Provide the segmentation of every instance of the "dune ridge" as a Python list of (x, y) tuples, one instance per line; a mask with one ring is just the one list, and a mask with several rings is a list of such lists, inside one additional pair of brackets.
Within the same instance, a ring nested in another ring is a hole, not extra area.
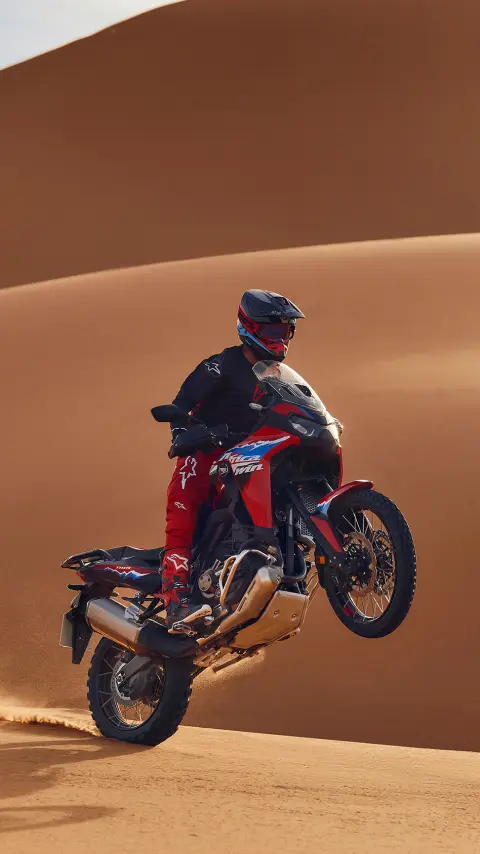
[(0, 141), (0, 287), (119, 267), (247, 251), (360, 240), (478, 231), (479, 150), (480, 118), (477, 107), (480, 64), (477, 41), (480, 9), (476, 0), (455, 0), (455, 14), (448, 0), (276, 0), (273, 18), (271, 0), (197, 0), (166, 6), (1, 72)]

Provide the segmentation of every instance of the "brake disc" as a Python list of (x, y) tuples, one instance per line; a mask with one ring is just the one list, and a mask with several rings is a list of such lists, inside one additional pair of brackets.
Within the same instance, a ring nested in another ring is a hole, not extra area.
[[(395, 573), (395, 568), (393, 550), (392, 544), (389, 536), (383, 530), (376, 530), (373, 539), (373, 543), (376, 559), (376, 571), (375, 592), (381, 595), (386, 593), (388, 586), (393, 580)], [(392, 561), (391, 565), (386, 563), (390, 558)]]

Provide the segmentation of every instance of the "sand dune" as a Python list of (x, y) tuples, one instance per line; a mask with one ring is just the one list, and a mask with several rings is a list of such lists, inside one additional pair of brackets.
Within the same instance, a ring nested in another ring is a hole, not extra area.
[(186, 728), (157, 750), (129, 748), (113, 742), (51, 728), (0, 727), (0, 755), (2, 760), (0, 820), (3, 854), (24, 854), (34, 844), (39, 854), (55, 849), (81, 853), (87, 845), (98, 845), (105, 854), (134, 851), (158, 839), (163, 850), (193, 854), (215, 851), (262, 854), (294, 850), (302, 854), (316, 850), (333, 854), (384, 854), (388, 852), (456, 854), (473, 854), (478, 851), (480, 828), (478, 813), (478, 758), (475, 754), (417, 750)]
[[(478, 387), (470, 380), (478, 369), (480, 236), (460, 236), (269, 252), (146, 267), (9, 289), (0, 293), (0, 382), (3, 398), (0, 440), (3, 453), (1, 503), (0, 685), (30, 707), (85, 707), (85, 667), (71, 668), (66, 651), (57, 648), (60, 616), (67, 605), (69, 573), (58, 568), (62, 558), (84, 548), (125, 543), (149, 546), (162, 542), (164, 489), (172, 466), (166, 457), (169, 430), (150, 419), (149, 406), (171, 400), (183, 376), (199, 359), (235, 340), (235, 307), (243, 288), (264, 285), (291, 294), (308, 316), (293, 343), (290, 363), (310, 380), (345, 427), (346, 476), (370, 477), (399, 503), (411, 523), (420, 558), (418, 594), (410, 618), (396, 634), (382, 641), (363, 641), (346, 632), (321, 596), (315, 601), (300, 638), (267, 651), (263, 665), (229, 680), (213, 680), (196, 692), (186, 723), (233, 729), (406, 745), (478, 750), (478, 686), (473, 676), (480, 649), (474, 609), (478, 584), (476, 563), (479, 459), (476, 450), (479, 424)], [(444, 386), (435, 368), (440, 357)]]
[(212, 255), (313, 244), (480, 230), (478, 206), (480, 163), (478, 94), (480, 5), (473, 0), (441, 0), (192, 0), (154, 11), (1, 73), (0, 140), (0, 287), (103, 269)]

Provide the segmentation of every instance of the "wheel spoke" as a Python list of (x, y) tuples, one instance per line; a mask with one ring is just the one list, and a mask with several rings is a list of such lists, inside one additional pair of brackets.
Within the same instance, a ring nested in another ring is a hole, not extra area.
[(349, 528), (343, 535), (344, 548), (352, 563), (351, 573), (353, 580), (346, 596), (355, 612), (354, 619), (364, 622), (377, 620), (385, 614), (391, 603), (396, 584), (396, 566), (391, 535), (380, 517), (370, 508), (355, 507), (341, 517)]
[(100, 699), (105, 698), (100, 707), (104, 712), (111, 723), (121, 729), (134, 729), (143, 725), (155, 712), (161, 699), (163, 691), (163, 670), (159, 667), (156, 672), (156, 677), (153, 681), (153, 689), (150, 697), (133, 702), (128, 700), (120, 694), (115, 680), (118, 676), (122, 668), (129, 659), (125, 651), (118, 649), (118, 653), (115, 657), (115, 664), (111, 664), (113, 658), (111, 648), (109, 651), (110, 661), (106, 655), (100, 665), (98, 693)]

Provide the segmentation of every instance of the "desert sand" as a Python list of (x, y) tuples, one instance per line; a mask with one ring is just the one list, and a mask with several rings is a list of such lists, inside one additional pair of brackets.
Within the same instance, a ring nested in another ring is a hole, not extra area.
[(480, 117), (478, 106), (480, 4), (475, 0), (212, 0), (187, 0), (146, 14), (0, 73), (0, 287), (119, 267), (221, 254), (358, 240), (479, 231)]
[[(0, 822), (2, 852), (129, 851), (152, 845), (175, 852), (320, 852), (330, 854), (479, 852), (479, 634), (477, 629), (480, 388), (480, 228), (478, 213), (478, 2), (440, 0), (295, 0), (185, 0), (0, 73), (0, 355), (2, 487), (0, 494)], [(162, 543), (165, 488), (171, 472), (168, 427), (152, 421), (150, 406), (171, 401), (185, 375), (201, 359), (234, 342), (238, 297), (249, 287), (264, 287), (288, 294), (306, 312), (288, 361), (313, 384), (331, 411), (344, 423), (345, 478), (366, 477), (398, 503), (411, 525), (418, 553), (418, 590), (411, 613), (400, 629), (384, 640), (366, 641), (349, 634), (318, 594), (299, 638), (270, 649), (250, 666), (199, 679), (184, 724), (173, 739), (153, 750), (129, 748), (98, 737), (86, 710), (85, 682), (88, 659), (75, 669), (58, 643), (61, 616), (71, 600), (65, 584), (77, 579), (59, 564), (76, 550), (127, 543), (147, 547)]]
[(473, 854), (479, 850), (480, 830), (478, 811), (478, 758), (476, 754), (411, 749), (182, 727), (175, 737), (157, 749), (134, 748), (60, 728), (31, 728), (0, 725), (0, 753), (2, 761), (0, 824), (3, 854), (24, 854), (33, 848), (42, 854), (55, 850), (83, 852), (88, 844), (108, 854), (154, 848), (181, 854), (230, 851), (234, 854), (275, 854), (286, 851), (357, 854), (401, 852), (405, 854)]

